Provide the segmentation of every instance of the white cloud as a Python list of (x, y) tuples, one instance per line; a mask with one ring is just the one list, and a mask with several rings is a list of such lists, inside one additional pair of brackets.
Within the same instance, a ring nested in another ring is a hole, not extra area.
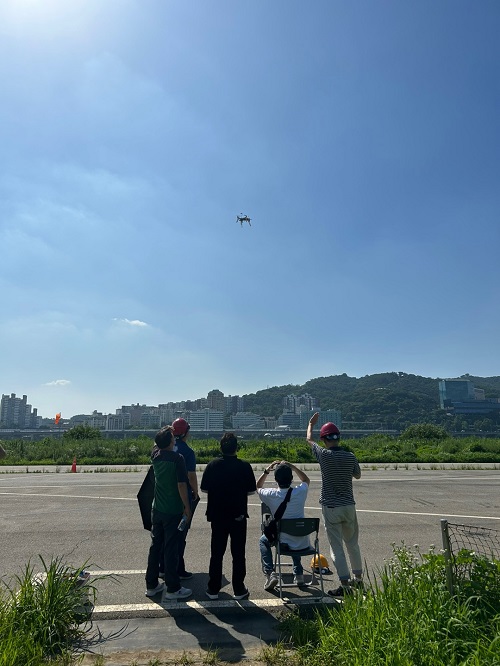
[(71, 380), (62, 379), (59, 379), (48, 382), (47, 382), (43, 385), (48, 386), (65, 386), (71, 384)]
[(140, 320), (130, 320), (126, 318), (114, 318), (113, 320), (130, 326), (137, 327), (149, 327), (149, 324)]

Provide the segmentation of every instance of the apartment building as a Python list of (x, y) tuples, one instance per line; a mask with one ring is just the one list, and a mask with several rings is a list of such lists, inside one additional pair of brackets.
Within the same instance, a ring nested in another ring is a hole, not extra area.
[(27, 395), (23, 395), (21, 399), (13, 392), (10, 396), (6, 394), (2, 394), (0, 406), (0, 425), (4, 428), (35, 428), (39, 426), (36, 408), (32, 410), (32, 406), (27, 402)]

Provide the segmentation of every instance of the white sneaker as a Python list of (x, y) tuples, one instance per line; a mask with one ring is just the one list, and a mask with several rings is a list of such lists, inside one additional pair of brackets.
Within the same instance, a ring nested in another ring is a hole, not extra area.
[(272, 572), (266, 576), (266, 581), (264, 587), (265, 591), (270, 591), (274, 589), (278, 583), (279, 582), (279, 578), (276, 572)]
[(293, 581), (295, 585), (299, 586), (304, 585), (304, 576), (301, 574), (297, 574), (296, 576), (295, 574)]
[(163, 591), (163, 590), (165, 586), (163, 582), (160, 582), (156, 588), (150, 588), (146, 589), (145, 595), (148, 597), (153, 597), (157, 594)]
[(165, 599), (172, 600), (184, 599), (192, 595), (192, 590), (188, 588), (182, 587), (174, 593), (165, 592), (164, 597)]

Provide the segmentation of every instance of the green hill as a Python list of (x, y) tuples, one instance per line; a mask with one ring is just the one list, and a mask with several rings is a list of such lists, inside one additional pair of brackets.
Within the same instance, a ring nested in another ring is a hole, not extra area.
[[(447, 426), (452, 425), (454, 430), (477, 422), (478, 417), (452, 417), (454, 422), (450, 425), (450, 417), (439, 407), (438, 378), (431, 378), (400, 372), (392, 372), (365, 376), (360, 378), (350, 377), (346, 374), (312, 379), (302, 385), (288, 385), (266, 389), (245, 396), (245, 410), (264, 416), (277, 416), (282, 413), (282, 402), (284, 397), (291, 394), (300, 395), (308, 393), (319, 400), (321, 409), (337, 409), (341, 411), (343, 423), (377, 423), (389, 428), (401, 428), (413, 423), (429, 422)], [(485, 389), (486, 398), (500, 396), (500, 377), (490, 377), (486, 378), (464, 375), (463, 377), (471, 380), (477, 388)]]

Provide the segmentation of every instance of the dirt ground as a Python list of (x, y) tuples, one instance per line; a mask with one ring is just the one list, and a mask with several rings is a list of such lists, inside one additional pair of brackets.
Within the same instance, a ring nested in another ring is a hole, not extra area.
[(271, 663), (276, 666), (290, 664), (293, 660), (290, 653), (283, 651), (279, 655), (271, 648), (272, 656), (261, 649), (248, 653), (242, 658), (240, 653), (233, 661), (228, 649), (219, 653), (202, 651), (196, 652), (188, 651), (180, 653), (167, 650), (123, 651), (105, 655), (92, 655), (86, 654), (80, 664), (84, 666), (228, 666), (238, 664), (245, 666), (262, 666), (267, 663)]

